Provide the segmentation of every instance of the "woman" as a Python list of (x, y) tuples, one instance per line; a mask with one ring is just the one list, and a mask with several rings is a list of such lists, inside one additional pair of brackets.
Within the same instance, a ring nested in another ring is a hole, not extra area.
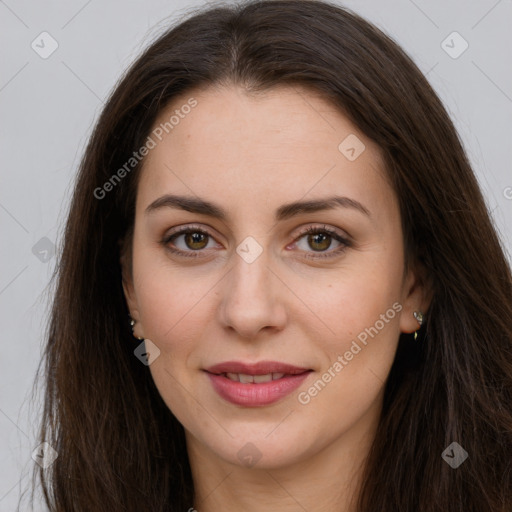
[(399, 511), (512, 511), (512, 276), (469, 162), (444, 107), (418, 69), (394, 42), (359, 16), (332, 4), (306, 0), (276, 0), (203, 10), (166, 32), (133, 64), (106, 104), (83, 158), (67, 223), (44, 362), (47, 388), (40, 438), (55, 450), (58, 458), (40, 473), (47, 506), (53, 511), (89, 510), (214, 511), (220, 510)]

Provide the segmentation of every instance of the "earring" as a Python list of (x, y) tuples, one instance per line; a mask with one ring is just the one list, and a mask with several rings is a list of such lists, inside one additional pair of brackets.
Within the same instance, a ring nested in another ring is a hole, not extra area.
[[(420, 311), (415, 311), (413, 314), (413, 315), (417, 321), (421, 329), (424, 317), (422, 312)], [(418, 334), (418, 330), (416, 330), (414, 334), (414, 340), (417, 340)]]
[(134, 327), (136, 322), (130, 316), (130, 323), (132, 331), (133, 336), (135, 337), (139, 340), (144, 340), (144, 338), (136, 336), (135, 335), (134, 331)]

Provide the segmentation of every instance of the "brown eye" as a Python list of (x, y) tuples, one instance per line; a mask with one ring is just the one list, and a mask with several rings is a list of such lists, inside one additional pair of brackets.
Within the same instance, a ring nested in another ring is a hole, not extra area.
[(201, 229), (189, 226), (178, 230), (167, 236), (161, 241), (162, 245), (171, 252), (180, 256), (191, 257), (199, 257), (205, 252), (204, 249), (210, 248), (209, 243), (214, 240), (211, 235)]
[(319, 232), (319, 233), (308, 235), (307, 238), (308, 243), (313, 250), (318, 251), (323, 251), (329, 248), (331, 244), (332, 237), (323, 233)]
[[(325, 227), (310, 227), (302, 232), (295, 242), (298, 248), (305, 252), (304, 257), (314, 259), (332, 257), (338, 256), (342, 252), (351, 245), (350, 241), (332, 229)], [(332, 246), (333, 240), (337, 247), (330, 251), (327, 250)], [(301, 242), (304, 238), (304, 243)], [(311, 254), (312, 252), (318, 254)]]
[(186, 246), (191, 249), (196, 250), (202, 249), (206, 247), (208, 240), (208, 235), (201, 232), (190, 232), (183, 235)]

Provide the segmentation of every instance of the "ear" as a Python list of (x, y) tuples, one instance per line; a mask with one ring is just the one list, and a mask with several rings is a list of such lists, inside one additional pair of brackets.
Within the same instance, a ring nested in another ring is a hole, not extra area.
[(131, 249), (129, 246), (130, 240), (119, 240), (120, 252), (121, 277), (124, 294), (131, 318), (136, 322), (140, 322), (140, 317), (134, 289), (132, 267)]
[(412, 333), (418, 330), (420, 326), (414, 316), (414, 312), (421, 312), (424, 316), (429, 309), (433, 294), (432, 285), (426, 270), (419, 262), (409, 269), (405, 278), (403, 286), (402, 303), (403, 308), (401, 313), (400, 322), (400, 330), (404, 333)]

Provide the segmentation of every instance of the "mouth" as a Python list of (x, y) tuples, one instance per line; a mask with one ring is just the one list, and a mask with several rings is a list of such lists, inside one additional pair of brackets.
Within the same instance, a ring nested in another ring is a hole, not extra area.
[(289, 394), (301, 384), (313, 370), (308, 368), (272, 361), (266, 361), (250, 364), (234, 361), (230, 361), (212, 366), (205, 370), (215, 391), (224, 399), (231, 403), (247, 407), (263, 406), (272, 404)]
[[(246, 363), (238, 361), (227, 361), (209, 367), (204, 371), (217, 375), (225, 374), (230, 378), (230, 376), (259, 377), (266, 376), (264, 377), (273, 376), (269, 380), (274, 380), (280, 378), (284, 375), (296, 375), (312, 370), (308, 368), (275, 361), (262, 361), (254, 363)], [(242, 380), (238, 379), (239, 381), (243, 382)]]
[(255, 384), (269, 382), (281, 379), (288, 374), (278, 372), (258, 375), (254, 375), (241, 373), (237, 373), (225, 372), (227, 373), (215, 374), (217, 375), (221, 375), (235, 382), (240, 382), (244, 384)]

